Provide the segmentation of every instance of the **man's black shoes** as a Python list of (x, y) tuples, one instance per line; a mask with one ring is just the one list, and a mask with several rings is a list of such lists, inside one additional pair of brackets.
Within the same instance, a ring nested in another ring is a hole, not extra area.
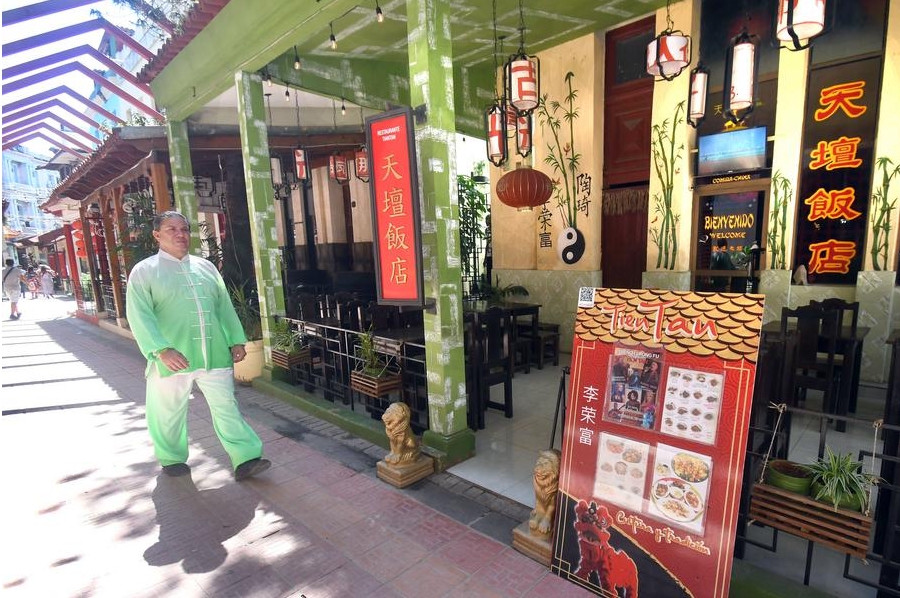
[(271, 466), (271, 462), (269, 460), (261, 458), (257, 458), (245, 462), (241, 464), (235, 469), (234, 478), (237, 481), (241, 481), (257, 475), (265, 471)]
[(185, 463), (177, 463), (168, 465), (162, 467), (163, 473), (169, 476), (174, 477), (182, 477), (191, 473), (190, 467)]

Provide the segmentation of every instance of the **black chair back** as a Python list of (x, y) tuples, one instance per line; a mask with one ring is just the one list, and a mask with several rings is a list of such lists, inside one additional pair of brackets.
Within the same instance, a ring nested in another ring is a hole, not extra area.
[(818, 301), (811, 301), (809, 305), (818, 306), (827, 311), (834, 311), (838, 312), (838, 318), (836, 324), (838, 328), (847, 327), (850, 329), (852, 335), (856, 335), (859, 315), (859, 302), (848, 302), (842, 299), (833, 297)]

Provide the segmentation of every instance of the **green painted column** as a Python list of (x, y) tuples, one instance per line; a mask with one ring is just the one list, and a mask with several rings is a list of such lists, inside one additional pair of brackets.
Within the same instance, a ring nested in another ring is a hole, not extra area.
[(173, 187), (175, 209), (185, 216), (191, 225), (191, 233), (190, 252), (195, 255), (200, 255), (201, 247), (196, 196), (190, 152), (190, 146), (187, 125), (184, 121), (173, 121), (169, 120), (166, 124), (167, 136)]
[(257, 74), (239, 72), (235, 76), (238, 99), (238, 110), (243, 162), (256, 277), (262, 317), (262, 325), (266, 365), (264, 375), (271, 378), (272, 371), (270, 330), (274, 321), (272, 316), (285, 314), (284, 297), (281, 270), (281, 256), (276, 230), (274, 191), (272, 187), (266, 116), (261, 77)]
[(445, 454), (442, 468), (474, 455), (475, 437), (467, 425), (464, 362), (458, 208), (455, 157), (455, 121), (451, 38), (449, 21), (451, 8), (449, 0), (407, 0), (407, 11), (411, 104), (414, 108), (425, 105), (426, 120), (415, 127), (419, 174), (421, 179), (422, 229), (425, 294), (436, 302), (433, 313), (425, 312), (425, 328), (430, 429), (423, 434), (423, 443)]

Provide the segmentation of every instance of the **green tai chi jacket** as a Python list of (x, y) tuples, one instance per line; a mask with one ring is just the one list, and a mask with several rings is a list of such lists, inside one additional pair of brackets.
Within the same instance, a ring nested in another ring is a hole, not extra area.
[(167, 348), (176, 349), (188, 359), (189, 367), (181, 372), (233, 367), (230, 347), (248, 342), (222, 278), (213, 264), (204, 258), (188, 255), (180, 260), (162, 250), (155, 255), (144, 259), (133, 268), (129, 276), (126, 295), (126, 309), (128, 322), (140, 349), (148, 360), (147, 373), (155, 366), (163, 377), (174, 374), (158, 359), (158, 353)]

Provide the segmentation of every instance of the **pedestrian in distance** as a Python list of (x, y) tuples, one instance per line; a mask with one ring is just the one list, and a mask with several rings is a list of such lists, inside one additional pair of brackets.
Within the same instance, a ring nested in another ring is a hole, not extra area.
[(55, 272), (53, 272), (45, 265), (40, 265), (40, 280), (42, 293), (44, 298), (53, 298), (54, 294), (54, 278)]
[(17, 320), (22, 316), (18, 310), (18, 302), (21, 296), (21, 283), (25, 281), (25, 277), (21, 269), (15, 263), (11, 258), (6, 258), (3, 273), (3, 290), (10, 302), (10, 320)]
[(40, 291), (40, 279), (37, 272), (33, 266), (29, 266), (25, 274), (25, 280), (28, 290), (31, 295), (30, 299), (37, 299)]
[(235, 479), (240, 481), (267, 470), (272, 463), (262, 457), (262, 441), (241, 415), (234, 393), (233, 364), (244, 359), (246, 337), (220, 273), (210, 261), (189, 254), (190, 225), (181, 213), (168, 211), (154, 216), (152, 233), (159, 246), (159, 252), (139, 262), (131, 271), (127, 286), (127, 318), (139, 348), (148, 361), (146, 372), (146, 418), (155, 453), (165, 473), (174, 476), (188, 475), (187, 407), (191, 390), (195, 382), (206, 398), (218, 438), (230, 459)]

